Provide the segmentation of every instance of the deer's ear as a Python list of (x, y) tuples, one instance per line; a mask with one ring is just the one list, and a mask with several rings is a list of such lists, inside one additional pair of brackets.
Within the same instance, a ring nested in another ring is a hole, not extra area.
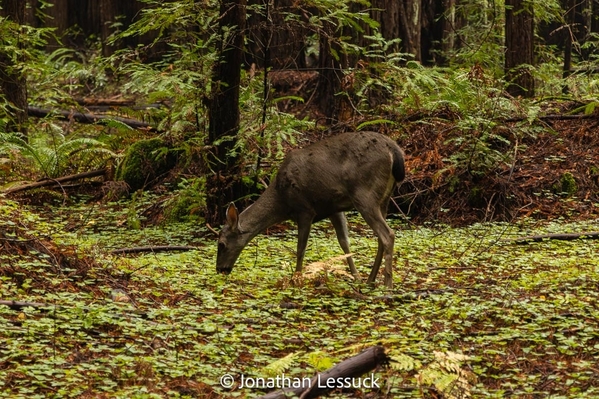
[(227, 225), (231, 228), (231, 230), (235, 232), (239, 232), (240, 231), (239, 226), (239, 220), (238, 215), (239, 217), (238, 211), (234, 204), (230, 203), (227, 209), (226, 214), (226, 221)]

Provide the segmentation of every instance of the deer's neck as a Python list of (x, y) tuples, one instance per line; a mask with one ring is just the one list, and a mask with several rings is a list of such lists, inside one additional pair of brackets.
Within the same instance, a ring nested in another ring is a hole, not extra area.
[(269, 227), (288, 219), (288, 213), (283, 202), (274, 189), (269, 187), (259, 198), (256, 202), (240, 214), (239, 222), (242, 233), (249, 235), (248, 240), (252, 238)]

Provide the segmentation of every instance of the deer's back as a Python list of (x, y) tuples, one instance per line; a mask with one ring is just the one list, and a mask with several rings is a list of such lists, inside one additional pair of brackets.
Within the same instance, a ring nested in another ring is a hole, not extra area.
[(280, 168), (275, 183), (275, 188), (281, 198), (294, 213), (299, 213), (307, 210), (315, 213), (318, 220), (336, 212), (349, 210), (355, 207), (356, 201), (369, 200), (370, 195), (379, 202), (388, 198), (395, 184), (393, 173), (394, 158), (401, 157), (401, 164), (403, 169), (403, 159), (401, 151), (395, 142), (387, 137), (373, 132), (358, 132), (341, 134), (321, 141), (302, 149), (290, 151)]

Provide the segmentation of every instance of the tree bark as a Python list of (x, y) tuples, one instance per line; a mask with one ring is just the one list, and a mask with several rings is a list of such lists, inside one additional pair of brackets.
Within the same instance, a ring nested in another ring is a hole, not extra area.
[(16, 42), (10, 43), (10, 38), (0, 38), (0, 91), (4, 94), (5, 98), (8, 103), (9, 114), (9, 121), (5, 129), (7, 131), (20, 132), (26, 140), (27, 136), (27, 91), (26, 80), (19, 68), (19, 63), (23, 62), (22, 57), (16, 56), (16, 63), (14, 55), (7, 52), (6, 48), (12, 46), (21, 48), (22, 44), (19, 39), (22, 34), (22, 26), (25, 22), (26, 1), (21, 0), (4, 0), (0, 2), (1, 6), (0, 15), (6, 17), (15, 24), (13, 28), (16, 39)]
[(456, 4), (456, 0), (438, 0), (441, 4), (441, 10), (439, 10), (439, 17), (440, 19), (438, 25), (441, 31), (440, 39), (441, 41), (440, 54), (437, 58), (437, 65), (444, 66), (449, 66), (450, 54), (455, 49), (456, 25), (456, 12), (455, 8)]
[(506, 49), (505, 60), (505, 74), (508, 85), (507, 90), (512, 96), (533, 97), (535, 92), (534, 78), (529, 68), (534, 62), (534, 16), (532, 5), (524, 0), (506, 0), (505, 11), (506, 18), (505, 27), (505, 45)]
[(225, 205), (243, 196), (244, 186), (241, 180), (241, 172), (237, 156), (231, 154), (231, 150), (235, 144), (240, 122), (239, 98), (240, 90), (240, 75), (243, 56), (244, 33), (246, 16), (246, 0), (222, 0), (220, 10), (219, 33), (220, 37), (218, 42), (220, 56), (213, 70), (212, 85), (212, 93), (209, 105), (209, 125), (208, 140), (212, 150), (208, 157), (208, 167), (212, 170), (213, 174), (207, 177), (206, 187), (207, 191), (206, 200), (206, 222), (213, 225), (223, 224), (225, 217)]
[[(372, 3), (371, 17), (380, 24), (379, 30), (383, 38), (387, 40), (393, 40), (401, 37), (400, 30), (400, 8), (403, 4), (399, 1), (393, 0), (373, 0)], [(401, 44), (396, 44), (389, 50), (392, 52), (396, 52), (400, 51)]]

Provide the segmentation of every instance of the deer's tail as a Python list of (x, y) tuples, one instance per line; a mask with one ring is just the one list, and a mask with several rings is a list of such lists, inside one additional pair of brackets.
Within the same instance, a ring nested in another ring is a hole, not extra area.
[(393, 146), (393, 158), (392, 173), (397, 183), (402, 182), (405, 177), (405, 167), (404, 160), (405, 156), (404, 153), (399, 146)]

